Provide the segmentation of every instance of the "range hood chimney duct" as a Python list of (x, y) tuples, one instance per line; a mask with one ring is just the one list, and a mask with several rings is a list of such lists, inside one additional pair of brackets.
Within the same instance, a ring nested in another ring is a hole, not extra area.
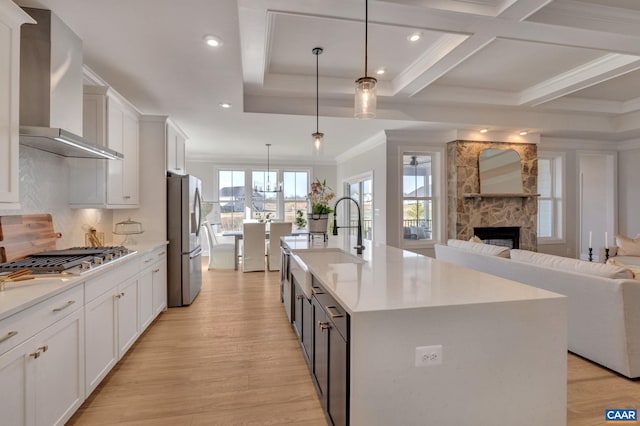
[(79, 158), (122, 159), (123, 155), (106, 147), (91, 143), (81, 138), (83, 107), (82, 40), (55, 15), (49, 10), (33, 8), (23, 8), (38, 24), (23, 24), (21, 32), (20, 72), (20, 144), (62, 156)]

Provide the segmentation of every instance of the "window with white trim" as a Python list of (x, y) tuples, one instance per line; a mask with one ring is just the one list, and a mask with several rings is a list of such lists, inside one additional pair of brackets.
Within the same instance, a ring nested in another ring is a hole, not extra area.
[(306, 171), (284, 171), (283, 175), (284, 221), (295, 223), (296, 219), (296, 212), (299, 210), (303, 212), (303, 217), (306, 218), (307, 206), (307, 200), (306, 198), (309, 191), (309, 173)]
[(434, 230), (433, 228), (436, 209), (434, 193), (434, 155), (422, 152), (408, 153), (404, 152), (402, 156), (402, 179), (401, 184), (402, 188), (402, 238), (405, 244), (414, 241), (433, 241)]
[(245, 214), (245, 170), (218, 170), (218, 199), (220, 206), (220, 225), (223, 231), (241, 230), (243, 221)]
[(539, 243), (558, 241), (564, 240), (564, 217), (563, 182), (564, 156), (560, 153), (546, 153), (540, 152), (538, 155), (538, 179), (537, 186), (539, 195), (538, 202), (538, 214), (537, 235)]

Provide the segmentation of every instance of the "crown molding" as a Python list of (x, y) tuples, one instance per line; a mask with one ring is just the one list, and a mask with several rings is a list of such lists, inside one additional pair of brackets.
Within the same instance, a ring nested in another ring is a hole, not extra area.
[(577, 139), (569, 138), (563, 138), (545, 137), (543, 136), (538, 147), (539, 150), (555, 149), (572, 150), (609, 150), (616, 149), (617, 143), (615, 142), (600, 140)]
[(380, 132), (371, 137), (367, 139), (361, 143), (353, 147), (341, 154), (336, 157), (336, 163), (339, 164), (345, 162), (354, 158), (374, 148), (387, 142), (387, 137), (384, 130)]
[(640, 149), (640, 138), (635, 138), (637, 139), (633, 139), (627, 140), (617, 143), (617, 147), (616, 145), (618, 151), (622, 151), (635, 150)]

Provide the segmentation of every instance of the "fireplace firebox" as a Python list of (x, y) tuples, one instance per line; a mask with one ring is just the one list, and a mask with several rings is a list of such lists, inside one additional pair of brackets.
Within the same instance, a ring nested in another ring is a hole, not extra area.
[(519, 249), (520, 231), (520, 227), (474, 227), (474, 235), (481, 239), (484, 243), (489, 244), (508, 247), (512, 249)]

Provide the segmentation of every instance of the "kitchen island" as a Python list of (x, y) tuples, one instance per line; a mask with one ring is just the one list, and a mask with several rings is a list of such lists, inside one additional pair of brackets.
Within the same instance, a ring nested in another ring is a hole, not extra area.
[(368, 246), (362, 256), (356, 256), (351, 243), (342, 237), (331, 237), (327, 243), (286, 236), (282, 241), (286, 256), (282, 272), (283, 284), (283, 300), (290, 303), (290, 317), (297, 333), (329, 421), (338, 424), (365, 425), (564, 425), (566, 421), (566, 297), (384, 245)]

